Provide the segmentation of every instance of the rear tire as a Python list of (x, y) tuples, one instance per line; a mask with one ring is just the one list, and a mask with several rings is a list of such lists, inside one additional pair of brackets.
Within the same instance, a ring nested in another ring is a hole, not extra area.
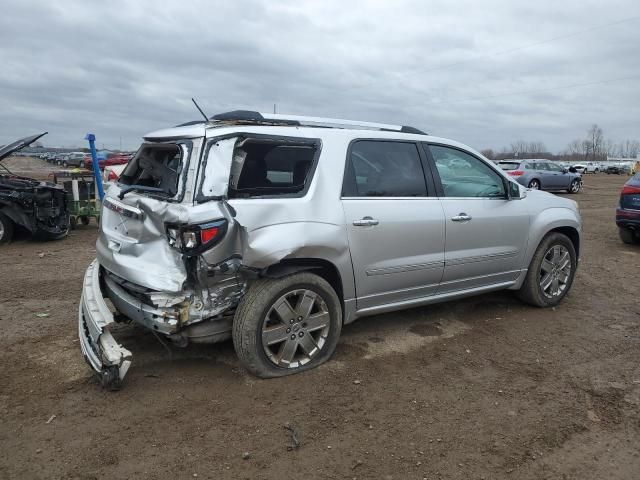
[(639, 242), (638, 238), (632, 230), (626, 228), (620, 227), (618, 228), (620, 240), (621, 239), (625, 244), (635, 244)]
[(541, 185), (539, 180), (535, 179), (533, 179), (529, 182), (528, 187), (528, 188), (532, 189), (537, 190), (541, 189)]
[[(232, 336), (235, 350), (240, 360), (248, 371), (261, 378), (279, 377), (305, 371), (322, 364), (332, 356), (338, 343), (342, 325), (342, 312), (340, 300), (331, 285), (321, 277), (308, 272), (301, 272), (278, 279), (259, 279), (251, 284), (240, 303), (234, 317)], [(307, 299), (311, 306), (305, 311), (302, 302)], [(271, 342), (266, 337), (266, 332), (270, 332), (272, 336)], [(289, 346), (290, 355), (286, 355)]]
[(12, 240), (14, 232), (14, 224), (12, 220), (4, 214), (0, 213), (0, 244), (4, 244), (8, 243)]
[[(577, 264), (577, 256), (572, 242), (568, 237), (560, 233), (552, 232), (542, 239), (532, 259), (524, 282), (517, 294), (522, 301), (531, 305), (543, 308), (557, 305), (570, 290), (575, 275)], [(568, 269), (560, 268), (567, 259), (570, 268), (563, 284), (562, 278)], [(554, 259), (556, 247), (560, 254), (557, 263)], [(547, 281), (551, 282), (548, 287), (549, 291), (544, 288)], [(554, 285), (558, 285), (558, 293), (554, 292)], [(564, 252), (568, 253), (568, 258), (564, 260)]]

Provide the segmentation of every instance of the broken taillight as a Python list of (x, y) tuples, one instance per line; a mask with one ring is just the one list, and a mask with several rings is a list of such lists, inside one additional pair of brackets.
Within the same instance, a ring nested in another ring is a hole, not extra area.
[(511, 170), (513, 171), (508, 171), (507, 173), (512, 176), (519, 176), (524, 175), (525, 172), (521, 170)]
[(169, 244), (183, 253), (188, 256), (198, 254), (212, 247), (222, 239), (227, 229), (227, 220), (223, 219), (201, 224), (189, 225), (167, 225), (166, 230)]

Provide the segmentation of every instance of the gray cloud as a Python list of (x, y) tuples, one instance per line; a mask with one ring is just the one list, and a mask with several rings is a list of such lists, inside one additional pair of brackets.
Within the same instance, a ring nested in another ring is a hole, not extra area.
[(482, 148), (499, 148), (518, 138), (543, 141), (554, 150), (562, 150), (571, 139), (582, 136), (591, 123), (600, 123), (609, 139), (639, 138), (637, 107), (640, 103), (639, 8), (631, 1), (502, 2), (497, 0), (421, 1), (284, 1), (252, 0), (231, 2), (123, 1), (4, 1), (0, 28), (0, 144), (32, 132), (49, 130), (48, 145), (82, 145), (85, 132), (92, 131), (104, 145), (134, 148), (147, 131), (199, 118), (189, 99), (194, 95), (210, 114), (237, 108), (269, 111), (276, 102), (279, 112), (408, 124)]

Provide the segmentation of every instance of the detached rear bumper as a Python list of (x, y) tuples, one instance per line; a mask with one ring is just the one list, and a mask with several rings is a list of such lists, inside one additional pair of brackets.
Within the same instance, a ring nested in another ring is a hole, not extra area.
[(131, 364), (131, 353), (116, 342), (109, 330), (109, 326), (114, 323), (113, 315), (104, 301), (100, 285), (100, 265), (95, 259), (88, 268), (85, 274), (81, 299), (79, 309), (79, 324), (78, 322), (80, 344), (84, 357), (94, 371), (100, 375), (103, 386), (112, 389), (118, 389)]

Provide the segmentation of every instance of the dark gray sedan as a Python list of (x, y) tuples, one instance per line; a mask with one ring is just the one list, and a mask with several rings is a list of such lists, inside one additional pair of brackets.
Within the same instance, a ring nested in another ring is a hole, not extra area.
[(524, 186), (532, 189), (553, 190), (551, 191), (564, 190), (570, 193), (578, 193), (582, 187), (582, 178), (579, 173), (573, 172), (550, 161), (544, 160), (506, 160), (498, 162), (499, 167), (512, 177), (519, 183)]

